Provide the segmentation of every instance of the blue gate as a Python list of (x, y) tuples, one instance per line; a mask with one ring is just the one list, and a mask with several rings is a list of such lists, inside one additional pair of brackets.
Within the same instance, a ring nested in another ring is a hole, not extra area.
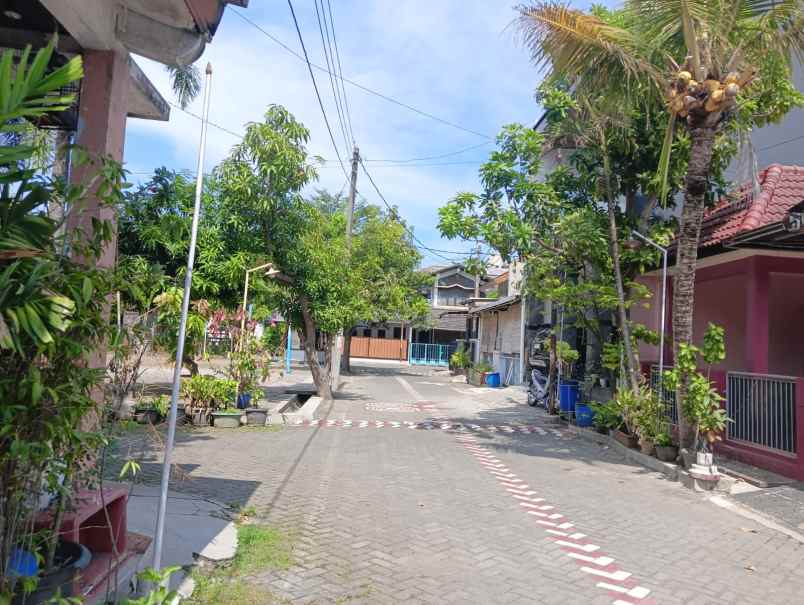
[(428, 343), (411, 343), (410, 348), (409, 362), (412, 364), (421, 365), (448, 366), (450, 357), (456, 349), (456, 345), (426, 344)]

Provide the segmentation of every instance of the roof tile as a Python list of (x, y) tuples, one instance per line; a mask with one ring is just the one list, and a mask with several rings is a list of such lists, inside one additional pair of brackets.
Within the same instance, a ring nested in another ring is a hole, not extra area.
[(700, 243), (701, 248), (721, 243), (739, 234), (783, 220), (786, 213), (804, 199), (804, 167), (772, 164), (759, 173), (760, 194), (754, 198), (750, 183), (740, 186), (735, 193), (722, 200), (705, 214), (702, 224)]

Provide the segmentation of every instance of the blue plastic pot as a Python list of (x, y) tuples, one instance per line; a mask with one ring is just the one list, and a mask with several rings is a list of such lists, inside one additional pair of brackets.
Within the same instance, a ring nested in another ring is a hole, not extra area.
[(590, 427), (593, 423), (593, 417), (594, 415), (591, 407), (586, 404), (581, 403), (577, 403), (575, 407), (575, 415), (577, 426), (582, 427)]
[(10, 575), (21, 577), (33, 577), (37, 575), (39, 571), (38, 563), (35, 555), (29, 551), (18, 548), (13, 548), (8, 561), (8, 570)]
[(496, 372), (491, 373), (486, 373), (486, 383), (489, 387), (496, 388), (500, 387), (501, 383), (500, 374)]
[(569, 413), (575, 411), (575, 409), (579, 394), (579, 386), (577, 381), (568, 380), (560, 382), (559, 397), (559, 407), (561, 412)]
[(238, 395), (237, 402), (237, 409), (244, 409), (250, 407), (250, 402), (252, 397), (251, 393), (242, 393)]

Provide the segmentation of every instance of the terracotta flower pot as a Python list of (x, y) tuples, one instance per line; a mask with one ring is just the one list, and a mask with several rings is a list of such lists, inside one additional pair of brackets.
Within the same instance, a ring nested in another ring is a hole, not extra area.
[(678, 455), (678, 447), (673, 445), (668, 446), (664, 446), (656, 445), (656, 455), (659, 460), (666, 462), (674, 462)]
[(639, 439), (639, 446), (641, 453), (651, 456), (655, 455), (655, 444), (651, 440), (645, 439)]
[(636, 435), (628, 434), (622, 431), (618, 430), (613, 430), (613, 436), (616, 441), (629, 448), (634, 449), (638, 448), (638, 439)]

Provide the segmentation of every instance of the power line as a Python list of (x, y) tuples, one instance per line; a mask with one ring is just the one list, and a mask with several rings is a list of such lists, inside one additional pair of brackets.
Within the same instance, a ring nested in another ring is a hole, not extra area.
[[(343, 113), (340, 100), (340, 87), (336, 87), (336, 79), (329, 69), (334, 68), (334, 56), (331, 64), (330, 59), (332, 52), (328, 26), (324, 17), (324, 24), (322, 25), (321, 13), (319, 11), (319, 0), (314, 0), (315, 9), (319, 31), (330, 83), (341, 133), (344, 139), (346, 153), (350, 150), (349, 138), (346, 132)], [(324, 30), (326, 28), (326, 41)]]
[[(404, 159), (368, 159), (363, 161), (378, 164), (411, 164), (415, 162), (442, 158), (457, 155), (491, 144), (492, 140), (480, 144), (433, 156), (429, 156)], [(241, 140), (244, 136), (233, 131), (212, 121), (207, 121), (208, 125)], [(201, 120), (199, 115), (176, 104), (171, 102), (171, 106), (196, 119)], [(419, 164), (423, 166), (432, 165), (473, 164), (480, 164), (480, 161), (467, 161), (465, 162), (457, 162), (433, 164)], [(341, 161), (329, 159), (324, 158), (325, 162)]]
[(493, 143), (493, 141), (487, 141), (482, 143), (459, 149), (455, 151), (437, 155), (412, 158), (399, 160), (395, 159), (368, 159), (364, 161), (371, 162), (408, 163), (422, 161), (434, 160), (461, 154)]
[(346, 171), (340, 156), (323, 104), (307, 52), (291, 0), (287, 0), (295, 26), (312, 82), (314, 87), (316, 96), (334, 149), (339, 162), (346, 178), (349, 178)]
[[(482, 164), (484, 162), (478, 161), (457, 161), (455, 162), (425, 163), (411, 163), (401, 164), (397, 163), (381, 164), (373, 164), (373, 168), (408, 168), (425, 167), (440, 166), (463, 165), (473, 165), (477, 166)], [(324, 165), (324, 168), (333, 167)]]
[[(329, 21), (332, 31), (332, 36), (335, 48), (335, 54), (337, 62), (339, 76), (338, 80), (340, 84), (343, 94), (343, 102), (347, 119), (347, 124), (353, 143), (356, 141), (352, 127), (352, 123), (349, 105), (345, 87), (343, 80), (343, 75), (339, 50), (337, 40), (333, 14), (332, 12), (330, 0), (327, 0), (327, 5), (329, 16)], [(322, 11), (323, 9), (323, 2), (322, 4)]]
[(391, 215), (397, 219), (403, 227), (409, 234), (415, 242), (419, 244), (422, 248), (429, 251), (434, 255), (450, 262), (454, 260), (434, 251), (425, 245), (406, 224), (399, 216), (397, 210), (391, 206), (379, 189), (376, 183), (363, 162), (361, 157), (360, 163), (363, 170), (375, 191), (380, 198), (391, 213)]
[[(449, 126), (480, 137), (491, 140), (493, 137), (465, 127), (434, 115), (362, 85), (350, 79), (333, 74), (343, 82), (347, 83), (365, 92), (402, 107), (420, 115)], [(311, 63), (279, 39), (265, 30), (255, 22), (237, 10), (230, 11), (254, 27), (285, 50), (299, 59), (308, 63), (308, 67), (312, 66), (321, 71), (328, 71), (324, 67)]]

